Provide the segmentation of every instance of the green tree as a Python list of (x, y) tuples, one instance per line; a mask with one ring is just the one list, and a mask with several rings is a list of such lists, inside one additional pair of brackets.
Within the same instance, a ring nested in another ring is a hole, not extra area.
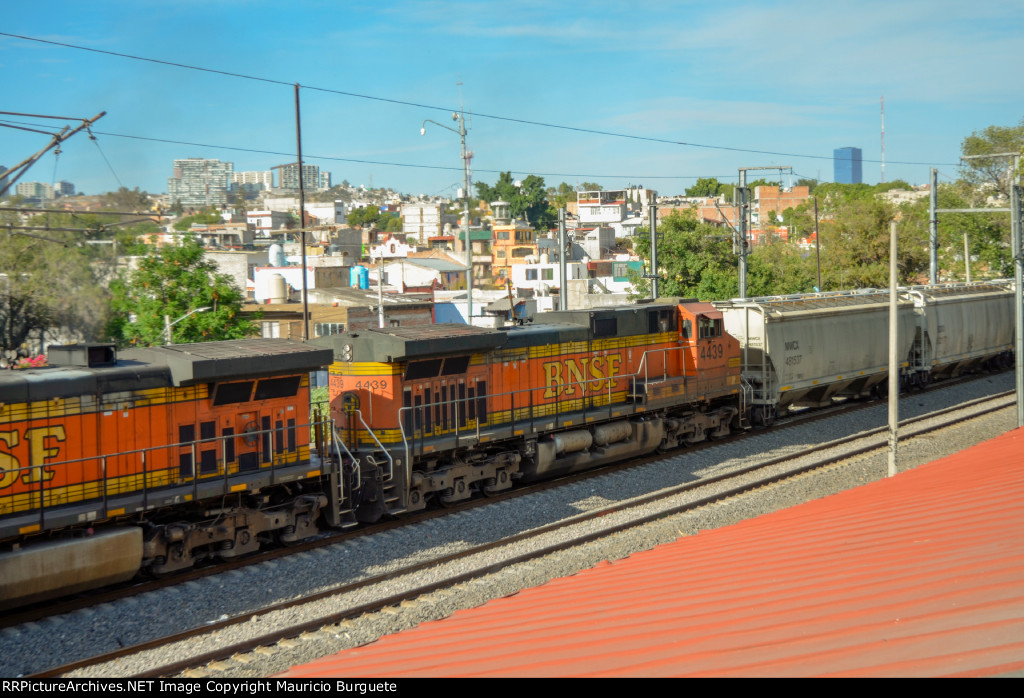
[(347, 221), (348, 225), (353, 227), (360, 226), (376, 226), (382, 215), (381, 211), (375, 206), (365, 206), (358, 208), (352, 209), (347, 216)]
[(522, 180), (517, 188), (510, 172), (499, 173), (499, 179), (493, 187), (483, 182), (475, 183), (479, 197), (488, 202), (503, 200), (509, 202), (511, 215), (515, 218), (525, 219), (537, 229), (545, 229), (551, 227), (557, 220), (557, 213), (548, 202), (543, 178), (531, 174)]
[(686, 196), (695, 197), (717, 197), (722, 191), (722, 184), (715, 178), (698, 178), (694, 185), (685, 190)]
[[(821, 217), (819, 224), (822, 264), (823, 290), (837, 290), (887, 286), (889, 275), (889, 240), (890, 222), (897, 217), (897, 209), (872, 193), (869, 185), (823, 185), (818, 189), (832, 189), (824, 202), (819, 198)], [(927, 229), (903, 220), (899, 225), (898, 272), (900, 284), (918, 283), (926, 273), (928, 265)]]
[(104, 195), (104, 200), (103, 205), (111, 210), (120, 211), (146, 211), (150, 209), (152, 203), (147, 192), (141, 191), (137, 186), (132, 190), (122, 186), (115, 192), (109, 192)]
[(568, 202), (577, 202), (577, 189), (565, 182), (561, 182), (557, 188), (552, 187), (547, 189), (548, 200), (555, 209), (564, 208)]
[[(973, 133), (964, 139), (961, 146), (962, 156), (971, 156), (1009, 153), (1024, 154), (1024, 117), (1018, 125), (1009, 127), (991, 126)], [(1013, 159), (1008, 157), (996, 158), (973, 158), (966, 160), (961, 170), (961, 178), (977, 189), (985, 185), (991, 185), (1004, 195), (1009, 196), (1011, 181)], [(1024, 157), (1018, 157), (1018, 166), (1024, 169)], [(978, 192), (984, 197), (985, 191)]]
[(747, 282), (748, 294), (752, 297), (814, 292), (816, 284), (816, 266), (813, 250), (809, 252), (792, 243), (775, 240), (769, 243), (755, 247), (748, 257), (748, 275)]
[[(659, 295), (693, 297), (705, 300), (714, 300), (734, 297), (738, 292), (737, 262), (732, 250), (731, 233), (725, 228), (720, 228), (698, 221), (693, 210), (674, 212), (658, 223), (658, 231), (662, 238), (658, 245)], [(645, 266), (649, 269), (650, 250), (649, 237), (641, 230), (635, 239), (634, 251), (646, 262)], [(649, 297), (650, 287), (649, 281), (635, 276), (631, 280), (635, 297)]]
[(807, 186), (811, 194), (815, 193), (816, 188), (819, 183), (816, 179), (801, 178), (795, 181), (794, 186)]
[(183, 232), (188, 231), (193, 223), (202, 224), (219, 224), (223, 223), (223, 219), (218, 211), (213, 207), (202, 212), (184, 217), (173, 224), (174, 230)]
[[(103, 285), (104, 252), (96, 246), (86, 244), (86, 233), (58, 230), (39, 231), (18, 229), (16, 216), (10, 214), (7, 222), (13, 226), (0, 233), (0, 349), (14, 352), (27, 342), (42, 340), (48, 334), (66, 340), (94, 341), (99, 338), (106, 318), (106, 291)], [(55, 227), (70, 227), (65, 223), (72, 217), (64, 215), (50, 222)], [(36, 218), (31, 225), (41, 222)]]
[[(256, 334), (255, 324), (240, 315), (244, 295), (229, 276), (216, 272), (216, 264), (204, 258), (204, 250), (193, 236), (187, 236), (180, 246), (168, 246), (149, 252), (126, 278), (117, 279), (111, 284), (112, 298), (111, 305), (112, 319), (108, 325), (108, 336), (120, 345), (152, 345), (165, 343), (165, 317), (172, 322), (179, 321), (172, 327), (172, 343), (184, 343), (245, 338)], [(200, 312), (192, 312), (201, 308), (208, 308)]]

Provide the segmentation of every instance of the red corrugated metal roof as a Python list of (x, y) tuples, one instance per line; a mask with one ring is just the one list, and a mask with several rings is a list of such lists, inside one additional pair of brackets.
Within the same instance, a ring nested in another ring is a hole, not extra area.
[(1024, 670), (1024, 430), (1017, 430), (970, 450), (886, 480), (724, 528), (705, 532), (529, 590), (292, 670), (287, 676), (811, 676), (984, 676)]

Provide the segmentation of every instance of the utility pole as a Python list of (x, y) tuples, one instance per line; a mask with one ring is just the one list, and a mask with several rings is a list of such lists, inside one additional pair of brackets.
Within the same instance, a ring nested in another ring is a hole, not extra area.
[(446, 126), (430, 119), (424, 120), (421, 126), (421, 135), (425, 135), (425, 124), (429, 122), (459, 135), (461, 143), (461, 156), (463, 161), (464, 179), (464, 240), (466, 248), (466, 278), (467, 300), (467, 324), (472, 324), (473, 310), (472, 292), (473, 280), (472, 247), (470, 237), (469, 204), (470, 188), (469, 163), (474, 154), (466, 149), (467, 124), (460, 96), (460, 112), (452, 112), (452, 119), (458, 123), (457, 129)]
[(299, 205), (302, 284), (303, 314), (303, 341), (310, 340), (309, 327), (308, 294), (308, 287), (306, 263), (306, 227), (305, 222), (302, 147), (299, 91), (301, 87), (297, 82), (294, 87), (295, 93), (296, 126), (297, 144), (297, 160), (300, 206)]
[(900, 366), (898, 354), (898, 311), (897, 242), (896, 220), (890, 221), (890, 268), (889, 301), (888, 396), (888, 476), (893, 478), (897, 473), (899, 374)]
[(930, 264), (929, 283), (934, 286), (937, 282), (938, 250), (937, 221), (937, 168), (931, 168), (930, 173), (930, 210), (929, 233)]
[(1022, 249), (1021, 211), (1022, 188), (1019, 183), (1019, 173), (1021, 152), (1003, 152), (982, 155), (962, 156), (960, 160), (979, 159), (1010, 158), (1011, 166), (1010, 208), (935, 209), (935, 213), (976, 213), (1009, 212), (1011, 216), (1011, 248), (1014, 265), (1015, 374), (1018, 428), (1024, 426), (1024, 249)]
[(753, 170), (778, 170), (780, 177), (780, 187), (783, 173), (787, 170), (792, 175), (792, 166), (760, 166), (739, 168), (739, 184), (735, 191), (738, 205), (739, 255), (739, 299), (747, 299), (747, 291), (746, 287), (748, 246), (749, 216), (749, 193), (746, 183), (746, 172)]
[(657, 255), (657, 244), (658, 240), (657, 231), (657, 207), (653, 201), (649, 206), (650, 249), (651, 255), (651, 268), (648, 274), (643, 276), (651, 281), (651, 296), (652, 300), (658, 299), (658, 281), (659, 277)]
[(567, 310), (567, 267), (566, 262), (567, 252), (566, 207), (558, 208), (558, 227), (559, 261), (560, 287), (559, 296), (559, 310), (563, 311)]
[[(90, 119), (83, 119), (81, 124), (72, 130), (67, 125), (58, 133), (50, 133), (28, 128), (21, 129), (36, 132), (51, 136), (51, 141), (41, 150), (10, 168), (4, 172), (5, 185), (0, 190), (0, 196), (6, 194), (23, 174), (48, 151), (60, 145), (64, 141), (83, 130), (89, 130), (92, 124), (104, 116), (107, 112), (103, 111)], [(10, 112), (0, 112), (3, 115), (25, 116), (37, 118), (64, 119), (60, 117)]]

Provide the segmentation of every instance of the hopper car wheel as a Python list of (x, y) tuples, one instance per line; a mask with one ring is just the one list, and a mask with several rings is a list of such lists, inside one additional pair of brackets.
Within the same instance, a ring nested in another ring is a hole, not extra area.
[(756, 426), (764, 426), (763, 415), (763, 408), (760, 406), (754, 406), (750, 411), (750, 416), (752, 423)]

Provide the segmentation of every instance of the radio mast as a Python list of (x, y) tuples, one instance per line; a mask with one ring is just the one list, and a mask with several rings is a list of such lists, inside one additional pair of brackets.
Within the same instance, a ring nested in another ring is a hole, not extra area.
[(881, 183), (885, 183), (885, 138), (884, 115), (884, 94), (881, 98), (881, 179)]

